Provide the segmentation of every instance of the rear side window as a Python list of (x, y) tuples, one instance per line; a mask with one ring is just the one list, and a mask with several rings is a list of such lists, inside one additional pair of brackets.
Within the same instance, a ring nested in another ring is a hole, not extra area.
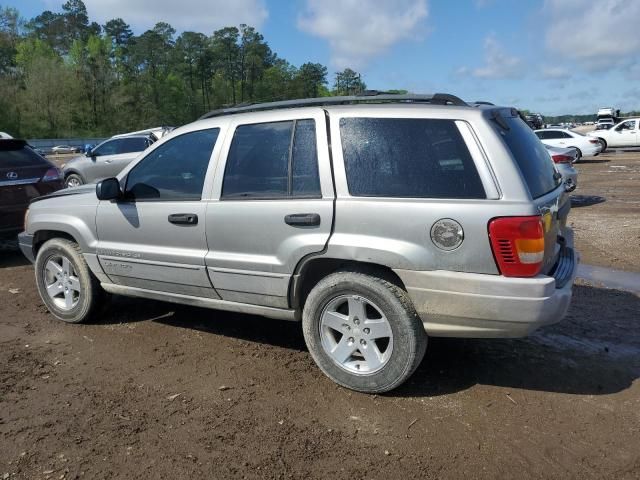
[(310, 119), (243, 125), (236, 128), (226, 163), (222, 192), (222, 199), (257, 198), (321, 197), (318, 167), (315, 121)]
[(357, 118), (344, 118), (339, 121), (345, 166), (349, 191), (352, 196), (400, 197), (415, 198), (467, 198), (478, 199), (487, 198), (473, 160), (454, 120), (422, 119)]
[(503, 127), (496, 121), (495, 125), (517, 163), (533, 198), (538, 198), (553, 190), (560, 185), (561, 180), (559, 175), (557, 175), (551, 159), (545, 147), (533, 133), (526, 123), (516, 116), (501, 117)]
[(45, 165), (45, 160), (41, 157), (29, 147), (25, 145), (24, 141), (4, 140), (0, 140), (0, 168), (15, 168)]
[(127, 176), (126, 187), (126, 197), (135, 200), (201, 200), (204, 181), (211, 155), (220, 130), (216, 128), (191, 132), (172, 138), (151, 152), (134, 167)]

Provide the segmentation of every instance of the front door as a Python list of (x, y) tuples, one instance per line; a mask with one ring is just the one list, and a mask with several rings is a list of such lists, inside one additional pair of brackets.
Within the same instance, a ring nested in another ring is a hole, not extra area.
[(638, 137), (637, 120), (629, 120), (622, 123), (615, 127), (611, 133), (610, 137), (612, 141), (609, 146), (618, 147), (626, 147), (638, 145)]
[(203, 188), (212, 181), (207, 176), (210, 159), (220, 129), (208, 129), (190, 132), (175, 137), (157, 146), (135, 165), (121, 180), (124, 187), (124, 199), (117, 201), (100, 201), (97, 212), (98, 257), (103, 269), (113, 283), (126, 286), (179, 294), (218, 298), (208, 278), (204, 262), (207, 249), (205, 215), (207, 201), (202, 199)]
[(288, 288), (294, 268), (304, 256), (322, 250), (328, 241), (332, 225), (334, 196), (328, 152), (324, 113), (319, 108), (316, 113), (296, 119), (294, 113), (280, 115), (278, 121), (246, 124), (232, 124), (222, 151), (227, 153), (225, 162), (219, 162), (213, 190), (213, 199), (208, 206), (206, 231), (209, 247), (206, 262), (212, 281), (221, 297), (226, 300), (284, 308), (288, 306)]

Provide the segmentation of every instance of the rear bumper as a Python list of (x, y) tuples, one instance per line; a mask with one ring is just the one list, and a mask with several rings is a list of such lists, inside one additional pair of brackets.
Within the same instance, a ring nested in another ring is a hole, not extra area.
[(20, 249), (24, 255), (31, 263), (35, 263), (35, 258), (33, 248), (33, 240), (34, 236), (26, 233), (27, 232), (23, 232), (18, 234), (18, 244)]
[(432, 336), (451, 337), (490, 338), (524, 337), (542, 326), (559, 322), (565, 316), (571, 301), (573, 284), (577, 269), (577, 256), (569, 242), (553, 272), (553, 276), (541, 275), (531, 278), (512, 278), (501, 276), (459, 272), (394, 270), (404, 283), (428, 334)]

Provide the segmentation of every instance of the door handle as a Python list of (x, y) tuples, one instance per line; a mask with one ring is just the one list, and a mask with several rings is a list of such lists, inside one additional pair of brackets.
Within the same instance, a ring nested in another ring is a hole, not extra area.
[(321, 218), (319, 214), (315, 213), (301, 213), (299, 214), (290, 214), (285, 216), (284, 219), (285, 223), (291, 226), (319, 226), (321, 222)]
[(112, 163), (113, 161), (112, 159), (109, 159), (105, 160), (105, 163)]
[(168, 221), (171, 223), (181, 225), (198, 225), (198, 218), (197, 214), (187, 213), (181, 213), (179, 214), (170, 214), (168, 217)]

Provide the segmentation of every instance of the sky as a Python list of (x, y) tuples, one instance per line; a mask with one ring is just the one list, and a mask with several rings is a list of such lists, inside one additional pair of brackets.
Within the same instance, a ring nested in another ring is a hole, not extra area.
[[(482, 100), (550, 115), (571, 114), (595, 114), (599, 106), (611, 106), (625, 111), (640, 110), (640, 34), (637, 30), (640, 20), (640, 0), (266, 0), (84, 0), (91, 20), (102, 24), (113, 17), (122, 17), (138, 35), (159, 21), (169, 22), (177, 31), (192, 30), (209, 34), (221, 27), (245, 23), (258, 29), (275, 52), (297, 66), (308, 61), (327, 65), (331, 84), (335, 72), (347, 67), (360, 71), (370, 90), (405, 89), (415, 93), (452, 93), (468, 101)], [(45, 10), (60, 11), (63, 0), (0, 0), (0, 5), (16, 7), (27, 21)]]

